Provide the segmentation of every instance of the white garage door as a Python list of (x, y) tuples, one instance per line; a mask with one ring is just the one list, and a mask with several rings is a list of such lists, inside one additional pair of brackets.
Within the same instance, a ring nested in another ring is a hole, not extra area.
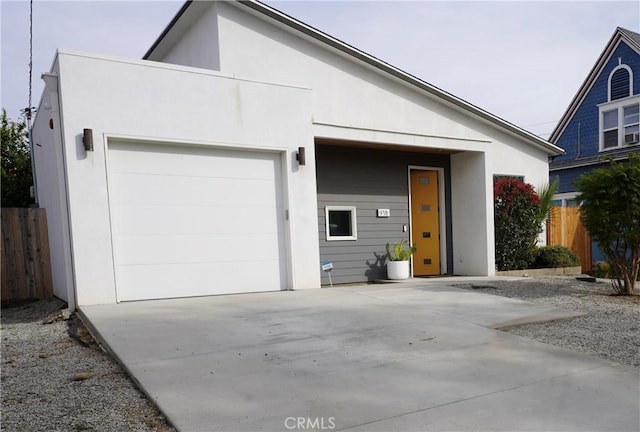
[(121, 301), (280, 290), (285, 288), (287, 279), (284, 237), (284, 215), (282, 187), (281, 156), (275, 153), (156, 144), (110, 143), (108, 153), (109, 193), (116, 279), (117, 299)]

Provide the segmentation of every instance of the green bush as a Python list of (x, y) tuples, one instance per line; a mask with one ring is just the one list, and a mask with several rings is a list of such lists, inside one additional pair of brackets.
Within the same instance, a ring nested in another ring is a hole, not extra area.
[(604, 253), (610, 266), (610, 277), (617, 279), (616, 291), (621, 290), (623, 294), (631, 295), (635, 293), (636, 280), (640, 277), (640, 155), (631, 152), (627, 161), (616, 162), (610, 159), (605, 166), (581, 175), (575, 184), (580, 192), (576, 199), (581, 202), (580, 210), (582, 222), (594, 241)]
[(33, 183), (29, 144), (28, 139), (27, 126), (24, 120), (15, 122), (8, 118), (4, 107), (0, 113), (1, 172), (1, 207), (27, 207), (34, 202), (30, 196), (30, 188)]
[(534, 262), (532, 268), (551, 268), (572, 267), (581, 265), (578, 255), (571, 250), (563, 246), (544, 246), (536, 250)]
[(497, 179), (494, 185), (494, 209), (495, 245), (495, 260), (496, 266), (499, 271), (527, 269), (533, 261), (533, 255), (538, 234), (541, 232), (541, 224), (539, 220), (539, 197), (532, 186), (517, 179), (509, 178)]

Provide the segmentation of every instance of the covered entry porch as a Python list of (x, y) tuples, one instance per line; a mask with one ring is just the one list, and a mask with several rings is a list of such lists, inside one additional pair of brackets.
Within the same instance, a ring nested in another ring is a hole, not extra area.
[[(412, 259), (412, 275), (416, 277), (459, 274), (488, 274), (487, 270), (471, 270), (466, 273), (463, 265), (456, 265), (455, 259), (458, 241), (461, 251), (473, 246), (463, 244), (474, 240), (456, 235), (474, 224), (473, 220), (484, 214), (486, 192), (480, 189), (484, 184), (484, 159), (481, 154), (446, 149), (323, 138), (315, 138), (315, 149), (318, 204), (317, 208), (319, 244), (321, 261), (330, 261), (333, 265), (331, 277), (333, 283), (352, 283), (387, 279), (385, 244), (407, 240), (418, 249)], [(469, 163), (480, 175), (463, 177), (457, 174), (463, 160), (473, 154), (477, 157)], [(477, 188), (475, 212), (461, 209), (457, 215), (454, 211), (473, 204), (459, 190)], [(475, 233), (483, 233), (475, 240), (487, 244), (486, 231), (481, 225)], [(322, 285), (330, 284), (328, 275), (322, 271)], [(486, 252), (473, 258), (488, 259)]]

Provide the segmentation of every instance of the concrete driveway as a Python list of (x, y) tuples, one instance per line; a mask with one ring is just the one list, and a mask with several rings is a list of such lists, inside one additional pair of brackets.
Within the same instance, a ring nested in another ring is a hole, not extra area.
[(313, 290), (150, 301), (80, 308), (102, 340), (176, 427), (183, 431), (240, 431), (335, 430), (366, 431), (532, 430), (583, 431), (587, 430), (640, 431), (639, 402), (639, 370), (532, 341), (491, 328), (503, 324), (562, 316), (564, 311), (445, 286), (442, 281), (421, 281), (401, 284), (358, 286)]

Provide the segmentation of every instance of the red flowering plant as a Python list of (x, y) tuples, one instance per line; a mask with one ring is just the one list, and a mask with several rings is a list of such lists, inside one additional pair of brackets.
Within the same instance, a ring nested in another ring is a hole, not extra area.
[(494, 184), (494, 217), (495, 239), (495, 256), (497, 269), (501, 271), (508, 270), (527, 269), (534, 259), (534, 253), (538, 236), (542, 230), (542, 222), (540, 218), (540, 198), (531, 185), (515, 178), (505, 177), (496, 180)]

